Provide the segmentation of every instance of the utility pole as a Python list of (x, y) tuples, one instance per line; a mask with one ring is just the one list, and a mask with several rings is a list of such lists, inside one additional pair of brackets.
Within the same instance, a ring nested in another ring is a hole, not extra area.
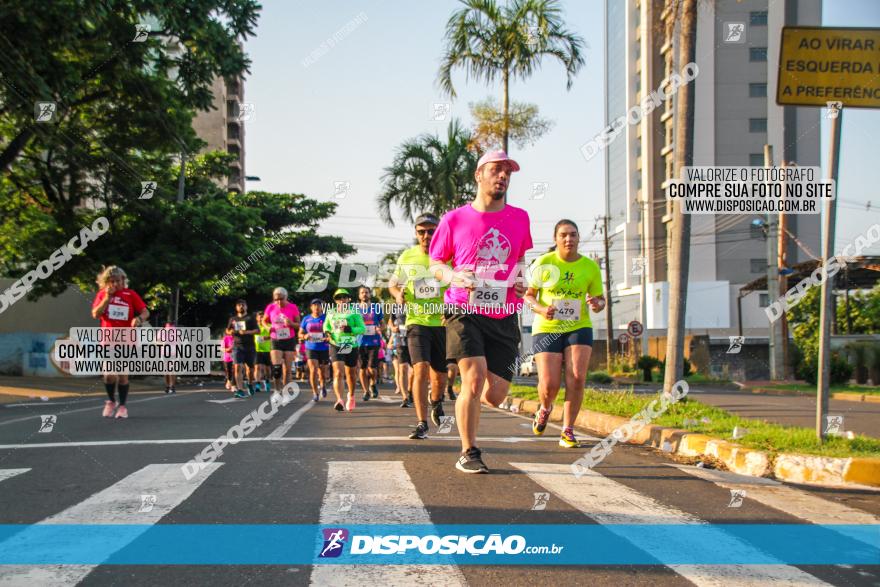
[[(777, 250), (777, 224), (775, 216), (772, 212), (768, 212), (766, 219), (767, 234), (766, 238), (767, 260), (767, 286), (768, 300), (772, 303), (775, 292), (779, 291), (778, 255)], [(781, 350), (779, 342), (779, 327), (775, 321), (770, 321), (768, 334), (770, 379), (776, 381), (783, 379), (783, 374), (780, 368)], [(773, 150), (771, 145), (764, 144), (764, 164), (766, 168), (773, 168)]]
[[(826, 276), (821, 285), (821, 299), (818, 368), (816, 424), (816, 434), (821, 444), (826, 427), (825, 420), (828, 409), (828, 400), (830, 380), (830, 339), (831, 323), (834, 318), (833, 293), (834, 278)], [(830, 179), (834, 181), (835, 197), (825, 201), (824, 219), (824, 237), (822, 243), (822, 255), (820, 261), (824, 266), (832, 256), (835, 238), (836, 206), (839, 189), (838, 184), (839, 154), (843, 108), (832, 106), (831, 127), (832, 136), (828, 166)]]
[(648, 214), (648, 202), (647, 197), (643, 197), (641, 217), (642, 224), (641, 255), (641, 275), (640, 279), (641, 283), (640, 300), (640, 319), (643, 328), (643, 332), (641, 337), (641, 355), (646, 357), (649, 353), (649, 345), (647, 329), (647, 303), (648, 305), (647, 290), (648, 256), (647, 248), (648, 242), (648, 231), (647, 224), (650, 220)]
[[(181, 151), (180, 168), (177, 197), (176, 201), (181, 204), (184, 200), (185, 192), (185, 179), (186, 157), (186, 153)], [(179, 326), (178, 322), (179, 316), (180, 287), (178, 283), (174, 289), (172, 302), (173, 306), (172, 318), (175, 326)]]
[[(664, 393), (670, 393), (676, 383), (683, 378), (683, 367), (686, 325), (687, 290), (689, 274), (691, 217), (682, 210), (682, 203), (675, 202), (673, 208), (671, 248), (668, 252), (669, 264), (669, 308), (666, 365), (663, 386)], [(679, 89), (675, 102), (676, 106), (675, 121), (676, 126), (674, 168), (675, 178), (683, 177), (683, 168), (693, 166), (695, 93), (694, 84), (684, 84)], [(678, 64), (694, 63), (696, 56), (697, 14), (696, 0), (682, 0), (678, 55)]]
[[(778, 215), (778, 242), (777, 246), (778, 290), (778, 298), (783, 299), (788, 289), (787, 284), (788, 265), (787, 252), (787, 227), (788, 221), (786, 213), (781, 209)], [(781, 379), (786, 379), (789, 366), (788, 349), (788, 333), (787, 316), (784, 311), (776, 323), (777, 329), (776, 336), (778, 361), (780, 365), (778, 373)]]
[(606, 309), (607, 331), (606, 367), (609, 372), (611, 370), (612, 356), (612, 346), (615, 342), (612, 312), (611, 284), (610, 255), (609, 216), (603, 216), (604, 228), (605, 271), (606, 277)]

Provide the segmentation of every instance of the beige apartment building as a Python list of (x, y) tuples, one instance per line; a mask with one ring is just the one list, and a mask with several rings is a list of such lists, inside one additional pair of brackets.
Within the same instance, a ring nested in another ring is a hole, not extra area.
[[(780, 36), (783, 25), (819, 25), (821, 20), (821, 0), (720, 0), (698, 3), (696, 62), (699, 69), (695, 84), (694, 166), (763, 166), (763, 145), (772, 144), (776, 165), (784, 160), (803, 166), (819, 166), (820, 108), (777, 107), (775, 99)], [(616, 334), (631, 320), (641, 320), (641, 303), (646, 305), (648, 336), (664, 337), (668, 326), (667, 252), (672, 218), (665, 196), (666, 182), (672, 178), (674, 150), (675, 95), (636, 124), (628, 125), (604, 151), (606, 171), (606, 209), (611, 237), (611, 286)], [(720, 339), (737, 334), (740, 318), (746, 337), (763, 337), (765, 346), (769, 324), (763, 309), (769, 302), (766, 291), (750, 293), (739, 300), (741, 287), (767, 273), (767, 246), (761, 226), (753, 222), (764, 219), (763, 215), (693, 215), (686, 324), (688, 335), (706, 335)], [(624, 114), (652, 91), (662, 87), (665, 78), (685, 65), (676, 62), (676, 22), (671, 8), (675, 0), (605, 0), (605, 34), (606, 124)], [(820, 224), (818, 215), (788, 215), (788, 228), (806, 250), (819, 251)], [(787, 253), (790, 266), (812, 258), (789, 237)], [(605, 314), (593, 318), (597, 336), (605, 337)], [(643, 277), (646, 281), (646, 300), (641, 295)]]

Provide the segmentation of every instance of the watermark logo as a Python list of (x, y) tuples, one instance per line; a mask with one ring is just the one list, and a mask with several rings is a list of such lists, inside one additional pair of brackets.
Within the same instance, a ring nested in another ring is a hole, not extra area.
[(49, 433), (53, 431), (54, 427), (57, 422), (57, 417), (54, 415), (40, 415), (41, 423), (37, 433)]
[(38, 265), (12, 284), (0, 296), (0, 313), (3, 312), (33, 289), (34, 283), (37, 279), (47, 280), (55, 271), (59, 269), (75, 255), (83, 252), (89, 243), (94, 241), (109, 230), (110, 226), (108, 219), (102, 216), (96, 219), (90, 227), (85, 227), (76, 235), (50, 255), (48, 259), (41, 261)]
[(355, 501), (355, 494), (339, 494), (340, 504), (337, 512), (350, 512), (353, 505)]
[(433, 102), (431, 108), (429, 117), (430, 121), (441, 122), (446, 120), (451, 111), (451, 104), (447, 102)]
[(438, 428), (437, 432), (441, 434), (446, 434), (450, 432), (452, 428), (455, 423), (455, 416), (444, 416), (440, 418), (440, 424)]
[[(578, 478), (600, 463), (610, 454), (617, 443), (626, 443), (639, 432), (651, 421), (663, 414), (670, 406), (676, 403), (689, 392), (689, 386), (686, 381), (680, 380), (673, 385), (669, 393), (664, 393), (657, 399), (652, 400), (647, 406), (627, 422), (618, 427), (596, 445), (586, 454), (571, 464), (571, 471)], [(672, 450), (672, 445), (666, 440), (661, 448), (668, 453)]]
[(53, 101), (40, 101), (35, 103), (34, 111), (35, 115), (35, 121), (42, 123), (50, 123), (56, 121), (55, 116), (57, 109), (57, 104)]
[(143, 42), (147, 40), (151, 31), (151, 25), (147, 23), (140, 23), (135, 25), (136, 32), (132, 42)]
[(534, 502), (531, 508), (534, 511), (545, 510), (550, 498), (550, 494), (547, 492), (534, 492)]
[(307, 68), (315, 63), (355, 30), (362, 24), (368, 20), (367, 16), (363, 11), (353, 19), (348, 22), (333, 35), (325, 40), (302, 61), (303, 67)]
[(310, 292), (312, 293), (324, 291), (328, 286), (331, 273), (335, 268), (335, 262), (330, 263), (329, 271), (324, 269), (324, 265), (316, 261), (305, 261), (305, 271), (302, 282), (296, 291), (301, 292)]
[(531, 193), (529, 199), (532, 200), (541, 200), (545, 199), (548, 194), (549, 190), (549, 182), (533, 182), (531, 185)]
[(141, 496), (141, 504), (138, 510), (138, 513), (148, 513), (152, 511), (157, 501), (157, 496), (154, 494), (145, 494)]
[(741, 351), (744, 344), (745, 338), (744, 336), (729, 336), (729, 347), (726, 353), (729, 354), (739, 354)]
[(835, 119), (838, 117), (839, 113), (843, 106), (842, 101), (826, 101), (827, 106), (825, 114), (825, 119)]
[(825, 280), (834, 276), (842, 269), (846, 267), (846, 259), (852, 256), (860, 256), (862, 252), (880, 240), (880, 224), (874, 224), (864, 233), (857, 236), (853, 242), (845, 246), (841, 253), (826, 260), (811, 273), (786, 292), (784, 296), (779, 298), (766, 307), (765, 312), (771, 324), (776, 321), (785, 313), (800, 303), (807, 291), (813, 287), (821, 285)]
[(724, 43), (745, 43), (746, 39), (746, 25), (742, 22), (724, 22)]
[(322, 529), (323, 537), (323, 545), (318, 558), (336, 558), (340, 556), (343, 551), (343, 545), (347, 542), (349, 535), (348, 530), (343, 528), (329, 528)]
[(691, 62), (682, 67), (681, 74), (673, 73), (662, 81), (659, 87), (643, 97), (639, 104), (633, 106), (624, 114), (616, 118), (591, 140), (580, 147), (580, 151), (586, 160), (590, 160), (605, 149), (620, 135), (627, 124), (632, 125), (639, 124), (642, 119), (677, 93), (678, 88), (688, 83), (697, 77), (699, 73), (699, 68), (696, 63)]
[(631, 274), (634, 276), (641, 276), (644, 274), (645, 260), (644, 256), (637, 256), (632, 259), (632, 265)]
[(541, 35), (541, 31), (539, 26), (523, 26), (523, 32), (526, 37), (526, 44), (532, 47), (539, 45)]
[(296, 399), (300, 392), (299, 386), (294, 382), (290, 382), (282, 389), (280, 395), (277, 391), (267, 400), (254, 410), (245, 416), (239, 423), (234, 425), (223, 435), (219, 437), (206, 447), (196, 456), (181, 466), (181, 470), (186, 480), (190, 480), (209, 464), (221, 457), (227, 445), (235, 445), (254, 431), (258, 427), (276, 415), (280, 407), (285, 406)]
[(141, 184), (141, 191), (138, 199), (152, 199), (156, 191), (157, 187), (157, 182), (153, 181), (142, 181)]
[(349, 354), (354, 350), (354, 346), (349, 342), (341, 342), (337, 349), (337, 354)]
[(844, 431), (843, 427), (844, 421), (844, 417), (841, 415), (826, 415), (825, 418), (826, 422), (825, 435), (844, 436)]
[(727, 507), (730, 508), (738, 508), (742, 506), (743, 501), (747, 494), (746, 490), (740, 489), (730, 489), (730, 501)]
[(746, 428), (738, 426), (735, 426), (732, 433), (732, 439), (736, 440), (740, 439), (746, 436), (750, 431)]
[(256, 113), (255, 103), (236, 103), (236, 119), (241, 122), (251, 121), (254, 117)]
[(351, 188), (351, 182), (344, 180), (334, 181), (334, 190), (333, 197), (339, 199), (343, 199), (349, 195)]

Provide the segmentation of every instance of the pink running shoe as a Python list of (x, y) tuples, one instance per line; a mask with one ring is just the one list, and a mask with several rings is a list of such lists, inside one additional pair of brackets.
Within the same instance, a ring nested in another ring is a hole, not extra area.
[(115, 416), (117, 418), (128, 418), (128, 412), (126, 406), (122, 405), (117, 408), (117, 410)]
[(356, 405), (354, 395), (349, 395), (348, 398), (346, 407), (349, 412), (354, 410)]
[(102, 414), (103, 417), (112, 417), (116, 406), (114, 402), (107, 400), (105, 403), (104, 408)]

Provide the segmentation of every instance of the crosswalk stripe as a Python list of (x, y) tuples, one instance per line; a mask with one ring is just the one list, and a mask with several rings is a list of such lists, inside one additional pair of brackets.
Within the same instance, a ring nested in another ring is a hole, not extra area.
[[(328, 480), (320, 514), (320, 525), (391, 524), (432, 524), (430, 517), (402, 463), (398, 461), (331, 461), (328, 466)], [(409, 585), (416, 584), (454, 586), (463, 586), (467, 584), (457, 565), (334, 565), (313, 565), (311, 584), (360, 587), (367, 585)]]
[[(671, 506), (665, 505), (625, 485), (612, 480), (593, 470), (588, 470), (579, 478), (573, 475), (568, 465), (545, 463), (510, 463), (515, 467), (526, 473), (533, 481), (622, 538), (629, 540), (629, 533), (616, 529), (615, 525), (642, 524), (706, 524), (700, 518)], [(795, 567), (782, 564), (752, 565), (685, 565), (673, 564), (668, 567), (699, 587), (756, 586), (775, 584), (794, 586), (827, 585), (823, 581)], [(766, 559), (766, 555), (734, 537), (718, 529), (711, 543), (693, 545), (694, 550), (704, 548), (719, 551), (739, 553), (736, 558), (755, 560)], [(661, 561), (675, 556), (674, 545), (659, 544), (640, 544), (639, 548)]]
[(30, 468), (19, 468), (15, 469), (0, 469), (0, 482), (1, 482), (16, 476), (27, 472), (31, 470)]
[[(189, 480), (185, 478), (179, 464), (151, 464), (133, 473), (109, 487), (66, 509), (41, 521), (39, 525), (84, 524), (127, 524), (150, 525), (155, 524), (190, 496), (222, 463), (211, 463)], [(75, 585), (90, 573), (97, 565), (0, 565), (0, 585)], [(46, 549), (46, 533), (40, 532), (39, 538), (25, 530), (9, 539), (10, 546), (16, 549), (27, 548), (28, 543), (38, 540), (41, 551)], [(122, 540), (107, 545), (106, 553), (108, 557), (136, 539), (138, 535), (132, 534), (129, 541)], [(156, 496), (156, 502), (145, 508), (142, 496)], [(67, 546), (59, 542), (58, 549), (62, 550)]]
[(833, 528), (837, 525), (880, 524), (880, 518), (870, 513), (852, 508), (839, 503), (821, 498), (800, 490), (767, 480), (721, 471), (708, 470), (692, 466), (669, 464), (677, 469), (688, 474), (713, 483), (725, 489), (743, 489), (746, 493), (744, 497), (817, 525), (830, 525), (833, 530), (840, 532), (856, 540), (860, 540), (861, 534), (849, 533), (845, 529)]

